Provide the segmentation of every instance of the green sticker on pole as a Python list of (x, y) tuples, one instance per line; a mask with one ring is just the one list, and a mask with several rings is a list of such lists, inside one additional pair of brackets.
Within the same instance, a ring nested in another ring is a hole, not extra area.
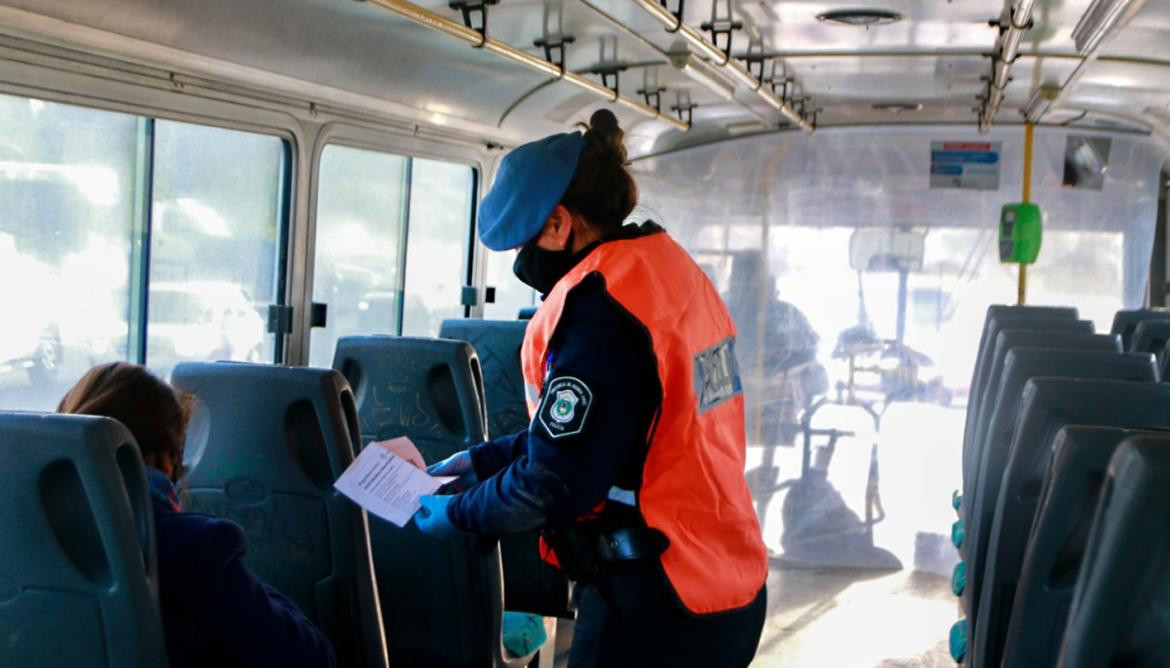
[(1000, 260), (1005, 263), (1032, 264), (1037, 260), (1042, 240), (1042, 215), (1038, 205), (1030, 203), (1014, 203), (1004, 205), (1001, 212), (999, 240)]

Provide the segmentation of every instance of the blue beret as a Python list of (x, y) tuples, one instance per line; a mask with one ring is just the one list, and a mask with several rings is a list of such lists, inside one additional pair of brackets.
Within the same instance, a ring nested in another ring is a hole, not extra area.
[(478, 230), (481, 241), (490, 249), (499, 251), (512, 249), (523, 245), (535, 237), (543, 227), (551, 213), (567, 191), (576, 168), (585, 142), (580, 132), (553, 135), (518, 147), (502, 159), (493, 186), (480, 205)]

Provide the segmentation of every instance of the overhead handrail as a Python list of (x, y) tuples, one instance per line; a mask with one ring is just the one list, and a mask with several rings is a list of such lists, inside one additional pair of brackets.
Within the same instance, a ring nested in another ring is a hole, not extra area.
[[(712, 65), (689, 50), (679, 53), (667, 51), (642, 35), (613, 15), (607, 12), (590, 0), (578, 0), (578, 3), (590, 11), (628, 37), (637, 41), (643, 46), (667, 58), (673, 68), (684, 73), (697, 83), (705, 87), (719, 97), (738, 104), (766, 125), (774, 123), (774, 116), (756, 106), (734, 97), (734, 83), (730, 81), (721, 73), (715, 72)], [(654, 86), (644, 88), (638, 92), (644, 95), (648, 90), (651, 97), (667, 89), (657, 85), (656, 73)], [(688, 102), (690, 111), (699, 105)], [(698, 71), (696, 63), (701, 63), (702, 70)], [(786, 82), (783, 90), (787, 90)], [(782, 93), (782, 98), (787, 95)]]
[(765, 81), (752, 75), (746, 67), (710, 41), (696, 29), (682, 22), (681, 17), (677, 16), (657, 0), (631, 0), (637, 5), (659, 21), (668, 32), (679, 35), (705, 59), (712, 66), (722, 71), (741, 84), (786, 118), (789, 122), (807, 132), (813, 132), (814, 127), (786, 101), (764, 86)]
[(1010, 82), (1010, 70), (1018, 56), (1020, 43), (1025, 32), (1032, 27), (1032, 11), (1035, 0), (1015, 0), (1012, 5), (1007, 25), (1003, 28), (996, 51), (992, 58), (992, 69), (979, 118), (979, 129), (981, 133), (987, 133), (1002, 104), (1006, 87)]
[(1109, 20), (1101, 21), (1099, 12), (1102, 8), (1100, 3), (1094, 2), (1082, 17), (1073, 35), (1075, 40), (1080, 32), (1086, 29), (1087, 21), (1097, 20), (1097, 25), (1093, 35), (1087, 42), (1078, 42), (1078, 50), (1082, 60), (1059, 88), (1041, 85), (1035, 90), (1024, 112), (1026, 120), (1030, 123), (1036, 123), (1051, 110), (1059, 107), (1079, 84), (1089, 67), (1100, 58), (1103, 48), (1121, 27), (1125, 26), (1144, 5), (1146, 0), (1127, 0), (1115, 4), (1113, 13)]
[(572, 72), (566, 71), (557, 65), (499, 40), (492, 38), (476, 29), (437, 14), (405, 0), (365, 0), (371, 4), (387, 10), (399, 16), (464, 42), (471, 46), (494, 54), (513, 63), (521, 65), (557, 80), (565, 81), (607, 100), (684, 132), (689, 131), (689, 124), (661, 112), (639, 100), (624, 96), (598, 82), (591, 80)]

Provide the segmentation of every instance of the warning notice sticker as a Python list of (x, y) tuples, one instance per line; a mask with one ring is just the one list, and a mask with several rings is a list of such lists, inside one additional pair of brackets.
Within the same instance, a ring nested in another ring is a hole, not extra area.
[(1001, 153), (1001, 142), (963, 142), (933, 141), (931, 147), (930, 188), (950, 188), (984, 190), (998, 190), (1000, 181)]

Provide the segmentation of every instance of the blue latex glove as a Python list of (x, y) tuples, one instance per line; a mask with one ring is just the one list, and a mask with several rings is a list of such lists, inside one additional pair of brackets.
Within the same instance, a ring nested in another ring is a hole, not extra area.
[(433, 476), (454, 476), (458, 478), (446, 485), (443, 490), (457, 492), (464, 491), (479, 482), (475, 471), (470, 453), (464, 450), (428, 467), (426, 472)]
[(446, 495), (422, 495), (420, 499), (421, 507), (414, 517), (417, 527), (424, 533), (439, 538), (449, 539), (461, 535), (463, 532), (452, 524), (448, 511), (448, 507), (453, 497)]

